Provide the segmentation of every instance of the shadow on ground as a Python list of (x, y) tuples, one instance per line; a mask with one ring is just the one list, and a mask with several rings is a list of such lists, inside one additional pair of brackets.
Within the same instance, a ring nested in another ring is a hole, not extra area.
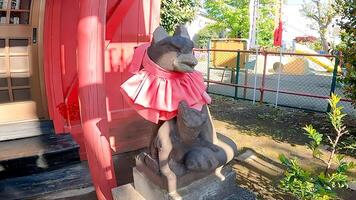
[[(311, 124), (319, 131), (322, 133), (329, 133), (333, 130), (328, 121), (328, 116), (324, 113), (316, 113), (295, 109), (276, 107), (257, 103), (253, 105), (251, 101), (236, 100), (215, 95), (212, 95), (213, 99), (213, 102), (210, 107), (213, 118), (220, 121), (228, 123), (230, 127), (228, 128), (236, 129), (243, 134), (258, 136), (266, 136), (270, 137), (277, 142), (286, 142), (292, 145), (303, 145), (309, 141), (302, 128), (306, 125)], [(351, 134), (356, 135), (356, 120), (350, 118), (346, 118), (345, 122)]]
[(284, 168), (281, 164), (274, 161), (257, 152), (250, 148), (245, 148), (241, 151), (245, 152), (235, 159), (231, 164), (233, 168), (237, 173), (237, 182), (239, 186), (250, 190), (254, 192), (258, 199), (270, 199), (283, 200), (287, 199), (294, 200), (294, 198), (288, 194), (285, 193), (278, 188), (279, 181), (283, 175)]

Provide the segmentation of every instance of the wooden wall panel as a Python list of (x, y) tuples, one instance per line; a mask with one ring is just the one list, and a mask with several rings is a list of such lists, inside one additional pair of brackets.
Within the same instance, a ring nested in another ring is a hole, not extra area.
[(57, 110), (56, 106), (64, 101), (62, 85), (62, 80), (60, 64), (60, 35), (61, 33), (60, 28), (62, 8), (61, 1), (51, 0), (47, 0), (45, 8), (44, 31), (44, 70), (46, 90), (48, 106), (49, 114), (51, 119), (53, 120), (56, 133), (64, 133), (64, 128), (65, 122), (63, 118)]
[[(106, 74), (107, 90), (109, 109), (110, 129), (111, 143), (113, 150), (117, 153), (133, 150), (147, 146), (150, 137), (151, 131), (148, 125), (124, 100), (119, 90), (121, 84), (128, 79), (132, 75), (128, 72), (128, 68), (132, 59), (134, 48), (141, 43), (149, 42), (151, 39), (152, 33), (158, 25), (159, 11), (160, 2), (156, 0), (149, 1), (141, 0), (133, 0), (131, 5), (125, 16), (120, 24), (107, 49)], [(158, 13), (151, 13), (151, 11), (158, 11)], [(154, 22), (150, 22), (154, 18)]]
[(66, 96), (69, 89), (73, 81), (77, 75), (77, 46), (78, 44), (76, 36), (77, 32), (78, 20), (79, 0), (62, 0), (62, 7), (65, 8), (65, 12), (62, 12), (61, 19), (61, 35), (60, 33), (61, 38), (60, 42), (61, 42), (60, 46), (61, 56), (61, 70), (63, 87), (63, 91)]
[(107, 3), (107, 18), (108, 18), (112, 15), (116, 8), (121, 2), (121, 0), (108, 0)]
[[(133, 55), (134, 47), (141, 43), (150, 41), (152, 33), (159, 23), (159, 14), (160, 0), (132, 0), (132, 4), (127, 11), (125, 16), (116, 28), (117, 29), (109, 45), (105, 47), (105, 72), (107, 111), (110, 130), (110, 140), (113, 150), (117, 153), (129, 151), (146, 146), (148, 141), (149, 131), (146, 123), (125, 103), (119, 89), (120, 86), (130, 75), (127, 70)], [(50, 114), (55, 123), (57, 134), (65, 131), (72, 131), (73, 136), (81, 146), (80, 152), (83, 159), (85, 156), (85, 150), (82, 139), (83, 135), (79, 121), (72, 123), (73, 128), (68, 127), (56, 107), (61, 103), (63, 103), (68, 91), (77, 75), (77, 42), (76, 38), (78, 19), (79, 15), (78, 11), (79, 7), (78, 0), (47, 0), (45, 26), (45, 53), (46, 88), (48, 92)], [(116, 6), (123, 0), (108, 0), (107, 18), (111, 16)], [(78, 91), (78, 84), (75, 82), (71, 95), (71, 101), (77, 101)]]

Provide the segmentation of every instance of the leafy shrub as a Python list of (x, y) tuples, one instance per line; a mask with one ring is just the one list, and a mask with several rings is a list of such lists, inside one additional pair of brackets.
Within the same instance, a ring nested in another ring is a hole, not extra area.
[(356, 21), (356, 5), (354, 0), (336, 0), (334, 6), (341, 18), (337, 22), (341, 29), (341, 37), (342, 43), (337, 47), (343, 54), (343, 61), (345, 64), (346, 72), (343, 77), (342, 81), (344, 85), (344, 89), (347, 97), (352, 99), (355, 109), (356, 107), (356, 31), (355, 27)]
[(342, 80), (342, 81), (344, 84), (344, 89), (347, 97), (351, 99), (353, 105), (355, 109), (356, 107), (356, 66), (354, 62), (354, 65), (347, 63), (345, 64), (346, 68), (346, 72)]
[[(347, 188), (348, 178), (346, 172), (356, 165), (352, 162), (347, 162), (343, 161), (344, 156), (335, 154), (344, 147), (340, 144), (349, 134), (343, 123), (343, 119), (346, 115), (342, 113), (342, 107), (338, 106), (337, 105), (341, 98), (333, 94), (329, 101), (331, 107), (331, 111), (328, 115), (335, 132), (333, 135), (326, 135), (327, 138), (331, 147), (331, 152), (328, 159), (324, 161), (325, 165), (325, 171), (318, 173), (315, 171), (309, 171), (299, 166), (297, 159), (289, 159), (284, 155), (280, 155), (280, 161), (287, 169), (282, 180), (280, 182), (280, 188), (284, 191), (289, 192), (297, 198), (305, 200), (325, 200), (337, 198), (335, 190), (342, 188)], [(308, 145), (313, 154), (313, 157), (321, 159), (322, 152), (320, 148), (324, 135), (320, 133), (311, 125), (307, 125), (304, 129), (307, 136), (312, 140)], [(336, 170), (331, 170), (331, 165), (336, 156), (337, 166)]]

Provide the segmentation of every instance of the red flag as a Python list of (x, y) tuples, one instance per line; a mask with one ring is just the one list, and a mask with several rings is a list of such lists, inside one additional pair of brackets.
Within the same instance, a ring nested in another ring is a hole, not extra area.
[(279, 26), (275, 29), (274, 34), (274, 46), (282, 46), (282, 40), (283, 24), (281, 20), (279, 22)]

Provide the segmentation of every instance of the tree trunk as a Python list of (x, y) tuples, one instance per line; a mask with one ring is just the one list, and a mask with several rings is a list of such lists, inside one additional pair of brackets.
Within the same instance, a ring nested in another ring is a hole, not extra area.
[(325, 34), (326, 30), (322, 30), (321, 28), (320, 32), (321, 44), (323, 48), (323, 51), (326, 53), (328, 53), (329, 49), (328, 40), (327, 42), (326, 36)]
[(328, 24), (323, 24), (322, 19), (323, 18), (321, 12), (322, 14), (322, 8), (320, 0), (316, 0), (318, 1), (314, 1), (314, 2), (316, 5), (318, 13), (317, 18), (318, 19), (319, 31), (321, 40), (321, 44), (325, 53), (328, 53), (329, 47), (328, 48), (328, 43), (326, 37), (327, 30)]

